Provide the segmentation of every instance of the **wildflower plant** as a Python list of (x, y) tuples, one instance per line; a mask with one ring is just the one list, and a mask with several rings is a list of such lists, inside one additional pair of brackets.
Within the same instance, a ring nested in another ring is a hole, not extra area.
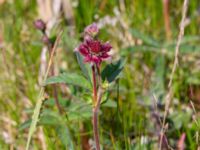
[(84, 62), (88, 62), (89, 63), (93, 66), (96, 66), (97, 68), (97, 70), (100, 66), (101, 62), (111, 57), (110, 56), (108, 53), (111, 49), (112, 47), (108, 42), (104, 43), (97, 39), (97, 37), (99, 30), (97, 27), (97, 26), (95, 23), (91, 25), (87, 26), (84, 32), (84, 42), (80, 44), (80, 46), (74, 50), (81, 52), (80, 53), (83, 57), (84, 55)]
[[(103, 90), (101, 86), (101, 75), (100, 70), (102, 61), (103, 61), (110, 58), (110, 56), (108, 52), (110, 51), (112, 47), (108, 42), (104, 43), (100, 41), (97, 37), (99, 30), (96, 24), (94, 23), (85, 28), (84, 35), (84, 41), (74, 50), (77, 51), (84, 57), (84, 62), (86, 63), (90, 63), (92, 71), (92, 75), (93, 95), (93, 117), (92, 121), (93, 125), (93, 131), (96, 147), (97, 150), (100, 150), (99, 136), (98, 129), (98, 113), (101, 101)], [(97, 81), (98, 78), (98, 83)]]
[[(84, 76), (80, 75), (76, 73), (69, 73), (69, 72), (58, 75), (60, 76), (51, 77), (47, 79), (45, 84), (65, 83), (69, 85), (72, 85), (81, 87), (87, 91), (93, 91), (91, 92), (92, 98), (92, 118), (93, 132), (96, 150), (100, 150), (99, 130), (98, 119), (98, 114), (100, 106), (102, 101), (103, 95), (110, 84), (112, 82), (116, 79), (122, 70), (125, 62), (120, 60), (115, 63), (112, 63), (107, 65), (102, 70), (102, 62), (106, 60), (111, 59), (111, 57), (109, 53), (111, 51), (112, 47), (109, 42), (103, 42), (98, 39), (99, 27), (98, 29), (97, 24), (93, 23), (85, 28), (83, 42), (78, 45), (74, 50), (75, 53), (79, 64)], [(89, 68), (88, 68), (86, 64), (89, 64)], [(89, 75), (90, 71), (92, 75)], [(91, 81), (91, 77), (92, 76), (92, 83)]]
[[(81, 91), (82, 96), (84, 92), (91, 93), (92, 108), (89, 103), (87, 110), (89, 109), (85, 114), (81, 110), (77, 109), (75, 114), (74, 109), (70, 109), (70, 105), (68, 106), (62, 105), (62, 109), (61, 111), (57, 105), (59, 111), (61, 112), (56, 120), (60, 119), (63, 121), (58, 121), (55, 125), (60, 127), (57, 129), (68, 131), (67, 134), (61, 135), (61, 137), (68, 136), (65, 138), (61, 138), (62, 143), (69, 147), (73, 148), (75, 142), (72, 140), (69, 128), (69, 124), (68, 121), (75, 120), (74, 116), (78, 114), (77, 118), (88, 115), (87, 117), (91, 117), (92, 115), (92, 120), (93, 132), (96, 150), (100, 150), (99, 130), (98, 119), (98, 114), (103, 97), (104, 93), (106, 93), (109, 86), (111, 82), (115, 81), (116, 77), (118, 77), (119, 73), (122, 71), (124, 63), (120, 59), (117, 63), (113, 63), (106, 65), (102, 70), (102, 63), (106, 60), (111, 59), (110, 52), (112, 48), (111, 44), (108, 42), (103, 42), (98, 39), (98, 35), (99, 31), (97, 24), (93, 23), (85, 28), (83, 41), (76, 47), (74, 51), (77, 57), (78, 62), (81, 69), (83, 73), (83, 75), (73, 72), (68, 72), (62, 73), (56, 76), (52, 74), (53, 75), (44, 80), (43, 86), (51, 85), (51, 84), (57, 85), (56, 88), (57, 88), (59, 83), (64, 83), (68, 86), (72, 88), (72, 89), (77, 87), (81, 88), (80, 93)], [(50, 39), (48, 36), (47, 40), (43, 40), (46, 38), (45, 30), (45, 24), (40, 20), (35, 23), (36, 28), (43, 32), (43, 37), (42, 42), (50, 48), (52, 44), (46, 44), (46, 42), (49, 43)], [(33, 127), (30, 128), (30, 137), (32, 136), (33, 130), (36, 126), (37, 120), (41, 123), (46, 116), (42, 115), (43, 117), (39, 119), (39, 112), (43, 104), (41, 102), (40, 105), (37, 109), (37, 113), (34, 118)], [(69, 93), (71, 97), (76, 99), (77, 95), (76, 93)], [(58, 98), (53, 95), (56, 105), (59, 104)], [(31, 138), (28, 139), (27, 146), (27, 150), (30, 143)], [(69, 103), (74, 103), (76, 106), (76, 101), (72, 101)], [(84, 98), (80, 96), (79, 99), (80, 101)], [(61, 130), (58, 134), (62, 134)], [(46, 89), (42, 88), (43, 92)], [(73, 113), (72, 117), (69, 115)], [(90, 81), (92, 77), (92, 82)], [(87, 113), (90, 112), (90, 115)]]

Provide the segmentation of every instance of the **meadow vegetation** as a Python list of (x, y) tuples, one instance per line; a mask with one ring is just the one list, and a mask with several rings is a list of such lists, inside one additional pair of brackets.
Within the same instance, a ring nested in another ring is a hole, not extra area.
[[(101, 76), (103, 92), (99, 114), (99, 134), (101, 148), (105, 150), (149, 150), (164, 149), (193, 150), (200, 149), (200, 121), (199, 117), (200, 103), (200, 29), (200, 2), (196, 0), (190, 0), (187, 5), (186, 17), (184, 21), (184, 34), (181, 38), (178, 56), (175, 52), (178, 36), (180, 32), (180, 24), (182, 17), (184, 0), (54, 0), (50, 1), (46, 0), (0, 0), (0, 132), (0, 150), (25, 150), (27, 146), (27, 140), (30, 139), (29, 149), (40, 150), (87, 150), (96, 148), (93, 136), (92, 113), (93, 108), (92, 87), (92, 71), (90, 63), (85, 63), (80, 53), (74, 50), (84, 39), (84, 28), (95, 22), (100, 29), (98, 37), (102, 42), (108, 41), (112, 47), (110, 54), (112, 59), (101, 62), (101, 68), (99, 73), (97, 68), (96, 73)], [(42, 19), (47, 26), (45, 30), (48, 40), (44, 38), (44, 34), (34, 26), (34, 22), (38, 19)], [(30, 135), (30, 127), (34, 119), (33, 114), (38, 109), (35, 115), (36, 130)], [(174, 71), (173, 78), (170, 88), (169, 84), (175, 58), (179, 60)], [(170, 104), (166, 110), (166, 102), (170, 92)], [(51, 66), (46, 78), (45, 76), (49, 63)], [(51, 50), (55, 50), (51, 58)], [(49, 41), (53, 45), (48, 45)], [(168, 112), (165, 119), (166, 111)]]

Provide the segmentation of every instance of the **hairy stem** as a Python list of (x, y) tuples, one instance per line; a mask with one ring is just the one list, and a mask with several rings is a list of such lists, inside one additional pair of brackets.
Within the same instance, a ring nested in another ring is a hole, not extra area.
[(93, 109), (93, 121), (92, 119), (93, 126), (93, 130), (96, 147), (96, 150), (100, 150), (99, 135), (99, 131), (98, 133), (99, 128), (98, 121), (98, 114), (100, 106), (103, 93), (103, 89), (100, 87), (98, 91), (98, 97), (97, 102), (94, 108)]
[(92, 68), (92, 72), (93, 86), (93, 104), (95, 107), (97, 100), (97, 87), (96, 78), (95, 71), (95, 67), (93, 64)]
[(101, 76), (100, 69), (100, 65), (96, 65), (98, 77), (98, 82), (101, 87)]
[(100, 150), (99, 136), (98, 129), (98, 108), (96, 107), (94, 108), (93, 109), (93, 120), (92, 118), (93, 127), (94, 141), (95, 139), (96, 150)]
[(93, 130), (94, 137), (96, 148), (96, 150), (100, 150), (99, 134), (98, 117), (98, 113), (100, 105), (102, 94), (101, 95), (102, 91), (100, 86), (99, 90), (100, 89), (98, 92), (98, 98), (97, 95), (97, 85), (95, 71), (95, 67), (96, 67), (98, 75), (99, 83), (101, 78), (99, 72), (100, 74), (99, 70), (100, 71), (98, 66), (94, 66), (93, 64), (92, 68), (93, 82), (93, 105), (94, 103), (93, 108), (93, 116), (92, 120)]

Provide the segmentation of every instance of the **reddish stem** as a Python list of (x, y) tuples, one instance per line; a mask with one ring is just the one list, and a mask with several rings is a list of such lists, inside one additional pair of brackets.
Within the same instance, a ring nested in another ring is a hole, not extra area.
[(94, 141), (95, 139), (96, 150), (100, 150), (99, 136), (98, 129), (98, 112), (100, 104), (100, 100), (101, 98), (100, 96), (97, 100), (97, 87), (96, 78), (95, 71), (95, 67), (93, 64), (92, 68), (93, 84), (93, 116), (92, 121), (93, 127)]
[(101, 78), (100, 69), (100, 65), (96, 65), (98, 77), (98, 82), (101, 86)]
[(97, 87), (96, 78), (95, 71), (95, 67), (93, 64), (92, 68), (92, 72), (93, 84), (93, 104), (95, 107), (97, 100)]
[(96, 148), (96, 150), (100, 150), (99, 136), (98, 129), (98, 108), (96, 107), (94, 108), (93, 109), (93, 118), (92, 122), (93, 124), (93, 131), (94, 137)]
[[(59, 103), (58, 96), (57, 88), (57, 84), (54, 84), (52, 88), (53, 88), (53, 94), (55, 103), (58, 110), (61, 115), (62, 113), (62, 108)], [(54, 68), (54, 64), (52, 62), (51, 70), (50, 74), (51, 72), (51, 76), (54, 76), (55, 74)], [(48, 46), (49, 52), (49, 56), (51, 56), (52, 50), (52, 48), (49, 44)]]

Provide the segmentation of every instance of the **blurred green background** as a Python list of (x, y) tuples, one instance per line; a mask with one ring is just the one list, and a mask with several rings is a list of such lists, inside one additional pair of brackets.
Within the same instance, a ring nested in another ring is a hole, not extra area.
[[(183, 0), (138, 0), (36, 0), (0, 0), (0, 102), (0, 149), (21, 150), (25, 149), (30, 119), (35, 106), (40, 86), (43, 69), (41, 69), (48, 59), (44, 57), (44, 46), (41, 40), (42, 34), (34, 27), (33, 22), (40, 17), (48, 24), (48, 35), (54, 37), (62, 28), (63, 34), (55, 59), (55, 66), (56, 74), (63, 72), (82, 73), (73, 51), (82, 38), (82, 33), (85, 27), (95, 21), (101, 29), (99, 37), (104, 41), (110, 41), (113, 47), (112, 54), (114, 62), (120, 58), (125, 61), (124, 67), (114, 84), (110, 85), (102, 104), (100, 116), (100, 141), (104, 150), (135, 150), (158, 149), (159, 139), (159, 134), (164, 111), (165, 96), (168, 91), (167, 87), (174, 59), (174, 52), (179, 30)], [(179, 64), (175, 74), (172, 86), (173, 92), (173, 97), (167, 118), (167, 130), (166, 135), (168, 146), (178, 150), (181, 136), (185, 136), (183, 142), (186, 149), (196, 150), (200, 146), (199, 133), (200, 85), (200, 27), (200, 0), (191, 0), (189, 3), (187, 17), (185, 24), (185, 33), (180, 47)], [(94, 145), (91, 122), (91, 112), (90, 95), (82, 89), (68, 85), (60, 85), (58, 89), (60, 103), (66, 111), (66, 116), (60, 116), (55, 106), (50, 87), (45, 88), (49, 98), (43, 104), (37, 129), (32, 139), (31, 148), (37, 150), (41, 149), (56, 150), (64, 149), (87, 150)], [(196, 111), (191, 107), (192, 102)], [(67, 121), (62, 118), (67, 118)]]

